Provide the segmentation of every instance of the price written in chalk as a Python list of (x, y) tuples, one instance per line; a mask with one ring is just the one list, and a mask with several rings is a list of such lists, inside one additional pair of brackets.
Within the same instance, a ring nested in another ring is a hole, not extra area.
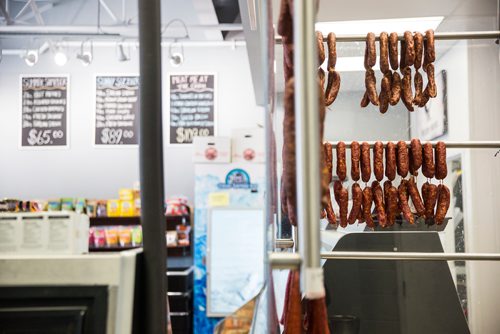
[(187, 142), (191, 143), (192, 142), (194, 137), (196, 136), (205, 137), (210, 135), (210, 129), (206, 128), (178, 128), (176, 131), (177, 137), (176, 135), (176, 139), (177, 143), (183, 143)]
[(34, 146), (40, 146), (50, 144), (52, 144), (54, 139), (58, 139), (63, 138), (64, 134), (63, 130), (54, 130), (50, 129), (44, 130), (31, 129), (28, 134), (27, 141), (29, 145)]
[(117, 128), (103, 128), (101, 134), (101, 142), (104, 144), (109, 144), (113, 145), (122, 143), (124, 138), (130, 138), (134, 137), (134, 131), (132, 130), (124, 130), (120, 128), (116, 129)]

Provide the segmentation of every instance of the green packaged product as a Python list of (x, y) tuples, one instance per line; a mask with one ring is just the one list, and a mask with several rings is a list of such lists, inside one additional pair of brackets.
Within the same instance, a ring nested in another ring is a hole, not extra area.
[(48, 211), (61, 211), (61, 200), (57, 199), (59, 200), (50, 200), (48, 201), (48, 205), (47, 207)]
[(77, 198), (75, 205), (75, 212), (78, 213), (85, 213), (86, 211), (86, 206), (87, 202), (85, 198)]
[(64, 211), (74, 211), (74, 199), (72, 198), (62, 198), (61, 201), (61, 210)]
[(134, 226), (132, 230), (132, 245), (135, 246), (142, 246), (143, 241), (142, 228), (141, 226)]

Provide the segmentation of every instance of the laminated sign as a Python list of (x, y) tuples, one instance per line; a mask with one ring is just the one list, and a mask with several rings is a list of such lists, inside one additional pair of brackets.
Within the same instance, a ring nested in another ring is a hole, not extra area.
[(169, 81), (170, 95), (170, 111), (169, 115), (170, 127), (170, 144), (191, 144), (196, 136), (215, 136), (215, 121), (216, 117), (215, 112), (215, 74), (172, 74)]
[(21, 110), (22, 116), (21, 129), (21, 147), (64, 147), (68, 146), (68, 130), (67, 126), (68, 114), (68, 92), (69, 76), (21, 76)]
[(111, 146), (118, 145), (122, 146), (138, 144), (139, 130), (139, 76), (96, 76), (96, 94), (94, 144), (97, 146)]

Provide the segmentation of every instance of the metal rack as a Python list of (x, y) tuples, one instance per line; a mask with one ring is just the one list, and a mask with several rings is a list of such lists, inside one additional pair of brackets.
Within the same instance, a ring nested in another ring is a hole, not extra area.
[[(452, 149), (500, 149), (500, 141), (444, 141), (447, 148)], [(339, 141), (328, 142), (334, 147), (338, 146)], [(367, 141), (371, 149), (377, 141)], [(351, 149), (351, 142), (345, 142), (346, 148)], [(430, 141), (430, 142), (434, 148), (438, 142), (436, 141)], [(404, 141), (410, 147), (410, 141)], [(382, 141), (385, 143), (390, 141)]]
[[(480, 39), (500, 39), (500, 31), (483, 31), (461, 32), (435, 32), (434, 36), (435, 40), (462, 40), (467, 39), (471, 40)], [(337, 35), (336, 38), (336, 42), (366, 42), (366, 35)], [(276, 44), (282, 44), (282, 38), (280, 35), (275, 37)], [(399, 33), (398, 36), (399, 40), (403, 40), (403, 33)], [(328, 36), (323, 36), (323, 41), (326, 42)], [(379, 40), (379, 36), (375, 36), (377, 42)]]
[[(298, 14), (294, 20), (295, 54), (294, 58), (295, 78), (296, 143), (297, 149), (297, 198), (299, 226), (299, 254), (286, 252), (271, 252), (268, 256), (268, 260), (272, 268), (296, 268), (301, 267), (301, 272), (313, 268), (321, 268), (319, 259), (336, 259), (405, 260), (459, 260), (492, 261), (500, 260), (500, 254), (468, 253), (461, 254), (449, 253), (361, 252), (320, 252), (319, 227), (319, 187), (318, 162), (319, 142), (315, 140), (318, 130), (318, 117), (316, 71), (316, 52), (314, 28), (315, 14), (313, 1), (302, 0), (294, 2), (294, 12)], [(492, 31), (457, 32), (436, 32), (434, 36), (436, 40), (456, 40), (497, 39), (497, 44), (500, 37), (500, 30)], [(446, 143), (447, 148), (476, 149), (500, 149), (500, 141), (450, 141)], [(335, 37), (337, 42), (365, 42), (367, 35), (340, 35)], [(295, 240), (289, 239), (276, 239), (275, 244), (276, 248), (292, 248)], [(302, 289), (304, 293), (308, 294), (309, 282), (305, 281)], [(276, 44), (282, 44), (282, 37), (278, 35), (275, 39)], [(399, 39), (403, 39), (403, 34), (399, 34)], [(339, 142), (331, 142), (334, 147)], [(350, 149), (350, 143), (346, 143), (346, 147)], [(410, 145), (410, 141), (406, 141), (406, 145)], [(370, 147), (375, 144), (372, 140)], [(324, 42), (327, 36), (323, 36)], [(437, 142), (431, 142), (434, 146)], [(307, 275), (302, 276), (307, 279)]]

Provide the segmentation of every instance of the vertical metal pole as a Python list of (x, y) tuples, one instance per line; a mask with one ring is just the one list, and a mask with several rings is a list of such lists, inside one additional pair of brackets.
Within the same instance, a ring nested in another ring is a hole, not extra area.
[(319, 144), (320, 140), (319, 125), (317, 63), (317, 50), (315, 38), (315, 23), (316, 1), (308, 0), (294, 0), (294, 35), (295, 51), (294, 58), (295, 80), (295, 117), (296, 125), (297, 181), (298, 222), (299, 230), (299, 250), (302, 259), (301, 272), (301, 288), (307, 297), (317, 289), (318, 283), (315, 279), (320, 268), (320, 235), (319, 231), (320, 195), (320, 187)]
[(167, 290), (166, 269), (166, 252), (164, 202), (163, 149), (162, 126), (162, 103), (161, 96), (162, 92), (161, 77), (161, 33), (160, 0), (138, 0), (139, 12), (140, 73), (140, 131), (139, 138), (141, 197), (141, 217), (144, 239), (144, 287), (143, 328), (142, 333), (166, 333), (166, 294)]
[(267, 315), (267, 320), (266, 333), (275, 333), (274, 322), (275, 316), (271, 313), (275, 311), (274, 305), (271, 305), (271, 301), (274, 301), (272, 282), (271, 276), (272, 272), (268, 260), (268, 253), (273, 250), (273, 225), (274, 213), (272, 209), (273, 197), (273, 189), (275, 185), (271, 184), (274, 180), (271, 176), (273, 172), (272, 142), (275, 138), (272, 138), (272, 129), (270, 97), (269, 66), (269, 44), (268, 7), (267, 1), (260, 0), (257, 4), (258, 8), (258, 23), (260, 35), (263, 88), (265, 138), (266, 146), (266, 163), (265, 167), (266, 171), (265, 209), (264, 240), (264, 276), (267, 294), (264, 297), (265, 308)]

